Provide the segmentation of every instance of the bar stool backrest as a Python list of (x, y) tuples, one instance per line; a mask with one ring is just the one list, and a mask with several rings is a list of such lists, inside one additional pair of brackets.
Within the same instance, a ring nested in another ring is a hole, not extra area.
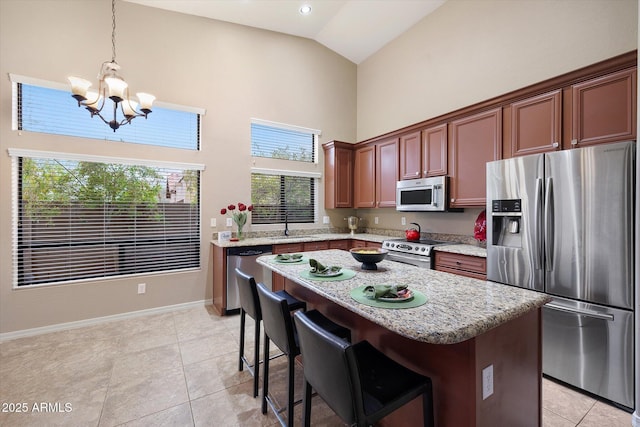
[(356, 421), (356, 407), (359, 406), (359, 410), (364, 413), (362, 398), (359, 394), (361, 389), (356, 358), (353, 353), (353, 348), (350, 343), (318, 326), (303, 313), (296, 313), (294, 316), (301, 352), (303, 356), (303, 366), (305, 379), (339, 417), (346, 421)]
[(241, 307), (249, 316), (258, 321), (262, 319), (261, 309), (257, 292), (255, 279), (251, 276), (247, 275), (236, 267), (235, 271), (238, 279), (238, 290)]
[(259, 283), (257, 286), (257, 291), (262, 313), (263, 324), (265, 333), (274, 344), (285, 354), (297, 354), (299, 351), (296, 343), (293, 322), (286, 299), (274, 293), (263, 284)]

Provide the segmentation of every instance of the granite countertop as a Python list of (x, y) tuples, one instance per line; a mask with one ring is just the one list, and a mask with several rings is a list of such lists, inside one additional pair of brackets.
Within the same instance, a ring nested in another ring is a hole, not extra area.
[(442, 252), (446, 252), (458, 254), (474, 256), (486, 258), (487, 254), (486, 248), (483, 247), (465, 244), (452, 244), (450, 245), (445, 245), (435, 246), (434, 250)]
[[(238, 241), (231, 241), (221, 242), (212, 239), (211, 243), (220, 247), (238, 247), (279, 244), (310, 242), (318, 241), (337, 240), (352, 239), (380, 243), (393, 237), (368, 233), (363, 233), (351, 235), (350, 233), (326, 233), (322, 234), (318, 234), (283, 236), (274, 236), (249, 238)], [(444, 252), (448, 252), (473, 256), (486, 257), (486, 249), (481, 247), (467, 244), (450, 244), (437, 246), (433, 250)]]
[[(419, 341), (436, 344), (454, 344), (470, 339), (541, 306), (551, 300), (547, 295), (524, 289), (432, 270), (423, 269), (406, 264), (385, 260), (379, 263), (377, 271), (362, 271), (359, 264), (348, 252), (339, 250), (305, 251), (305, 257), (316, 259), (325, 265), (338, 265), (358, 272), (353, 279), (339, 281), (313, 281), (300, 277), (300, 273), (309, 269), (308, 263), (296, 264), (279, 264), (274, 262), (275, 255), (266, 255), (258, 258), (259, 263), (309, 289), (367, 319), (405, 337)], [(397, 309), (375, 308), (357, 302), (350, 297), (350, 289), (369, 284), (404, 284), (425, 294), (428, 303), (415, 308)]]
[(390, 237), (388, 236), (369, 234), (364, 233), (351, 235), (350, 233), (327, 233), (325, 234), (293, 235), (289, 236), (276, 236), (249, 238), (238, 241), (232, 241), (220, 242), (217, 240), (212, 240), (211, 243), (220, 247), (237, 247), (280, 244), (308, 242), (351, 239), (362, 240), (381, 243)]

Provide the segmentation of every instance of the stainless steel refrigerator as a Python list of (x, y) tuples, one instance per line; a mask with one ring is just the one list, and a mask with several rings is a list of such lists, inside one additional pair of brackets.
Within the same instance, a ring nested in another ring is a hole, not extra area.
[(631, 141), (520, 157), (487, 163), (487, 272), (488, 280), (549, 293), (555, 299), (543, 308), (543, 373), (629, 408), (634, 406), (634, 201), (634, 158), (635, 142)]

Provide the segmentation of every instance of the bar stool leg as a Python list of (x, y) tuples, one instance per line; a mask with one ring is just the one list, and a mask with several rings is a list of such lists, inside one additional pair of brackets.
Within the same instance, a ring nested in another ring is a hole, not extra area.
[(245, 318), (246, 312), (242, 309), (240, 309), (240, 332), (239, 355), (239, 365), (238, 370), (243, 372), (244, 365), (243, 361), (244, 351), (245, 327)]
[(261, 409), (263, 414), (267, 414), (267, 406), (268, 386), (269, 364), (269, 338), (265, 332), (264, 337), (264, 362), (263, 385), (262, 405)]
[(294, 423), (294, 378), (295, 360), (295, 356), (290, 354), (288, 357), (288, 384), (287, 388), (288, 394), (287, 419), (287, 427), (293, 427)]
[(254, 351), (254, 385), (253, 396), (254, 398), (258, 396), (259, 370), (260, 363), (259, 359), (260, 343), (260, 321), (255, 319)]

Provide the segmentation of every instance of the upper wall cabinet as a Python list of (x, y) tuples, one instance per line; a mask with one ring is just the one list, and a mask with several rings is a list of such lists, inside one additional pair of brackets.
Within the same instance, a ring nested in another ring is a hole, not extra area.
[(572, 131), (571, 146), (576, 147), (626, 140), (635, 139), (636, 133), (637, 69), (633, 68), (614, 73), (573, 85), (571, 89), (572, 102), (571, 127)]
[[(561, 149), (562, 109), (562, 90), (556, 90), (551, 92), (529, 98), (513, 103), (505, 109), (505, 113), (510, 110), (510, 114), (504, 114), (509, 116), (509, 124), (505, 124), (504, 138), (505, 150), (510, 149), (510, 153), (505, 156), (518, 156), (553, 151)], [(510, 145), (505, 139), (510, 138)]]
[(502, 108), (497, 108), (451, 122), (450, 132), (449, 161), (450, 183), (450, 206), (456, 208), (486, 206), (486, 162), (502, 159)]
[(374, 144), (367, 144), (355, 150), (354, 191), (354, 208), (395, 207), (395, 198), (396, 184), (399, 174), (399, 165), (398, 138), (394, 138)]
[(429, 128), (422, 131), (422, 159), (423, 177), (447, 175), (447, 164), (448, 146), (447, 123), (441, 125)]
[(422, 177), (422, 163), (421, 165), (422, 154), (421, 131), (417, 131), (410, 134), (401, 136), (400, 139), (400, 155), (399, 159), (400, 177), (401, 180), (414, 179)]
[(344, 208), (353, 208), (353, 194), (354, 158), (353, 145), (348, 143), (337, 141), (332, 141), (323, 144), (324, 156), (324, 173), (325, 209)]
[(400, 180), (413, 179), (424, 177), (446, 175), (447, 171), (447, 124), (442, 125), (411, 133), (400, 137), (400, 156), (399, 160), (400, 176)]
[(368, 145), (357, 148), (354, 153), (354, 208), (372, 208), (376, 206), (376, 192), (375, 188), (376, 176), (376, 149), (375, 145)]
[(394, 138), (376, 144), (376, 207), (396, 207), (396, 183), (399, 178), (399, 165), (398, 138)]

